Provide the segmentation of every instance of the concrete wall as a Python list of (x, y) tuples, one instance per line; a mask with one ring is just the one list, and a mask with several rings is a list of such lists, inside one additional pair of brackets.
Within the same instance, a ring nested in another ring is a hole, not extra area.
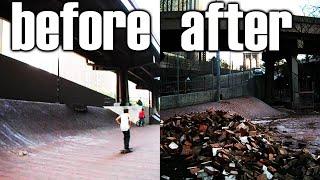
[[(57, 81), (58, 77), (55, 75), (16, 60), (5, 56), (0, 54), (0, 81), (1, 85), (0, 92), (0, 98), (31, 101), (46, 102), (54, 103), (58, 102), (57, 91)], [(95, 106), (101, 106), (106, 105), (105, 102), (108, 102), (108, 105), (112, 105), (114, 103), (114, 99), (68, 80), (61, 78), (60, 81), (60, 91), (59, 95), (60, 103), (69, 104), (81, 104)]]
[[(213, 98), (216, 93), (216, 90), (212, 91), (210, 90), (208, 91), (203, 91), (191, 93), (184, 94), (176, 95), (162, 96), (160, 99), (161, 108), (162, 110), (175, 108), (178, 107), (190, 106), (192, 105), (204, 103), (212, 101)], [(246, 83), (242, 85), (229, 88), (222, 88), (221, 91), (222, 99), (228, 99), (238, 97), (245, 96), (249, 94), (248, 90), (247, 83)]]
[[(248, 80), (250, 76), (250, 72), (248, 71), (244, 71), (246, 72), (239, 72), (231, 74), (223, 75), (220, 76), (220, 84), (221, 88), (225, 88), (230, 87), (234, 85), (239, 85), (243, 82), (247, 81)], [(217, 82), (216, 83), (216, 78), (215, 76), (213, 80), (212, 77), (212, 75), (205, 75), (193, 78), (189, 84), (191, 89), (200, 89), (205, 90), (212, 89), (212, 83), (214, 83), (214, 87), (217, 88), (216, 86)]]

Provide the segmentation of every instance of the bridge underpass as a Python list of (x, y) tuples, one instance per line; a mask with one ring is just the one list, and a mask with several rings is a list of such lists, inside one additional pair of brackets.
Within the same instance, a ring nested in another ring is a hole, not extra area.
[[(110, 70), (117, 73), (119, 86), (116, 100), (123, 105), (129, 105), (128, 79), (137, 84), (140, 89), (147, 89), (154, 92), (153, 94), (156, 96), (157, 82), (154, 78), (160, 75), (157, 64), (159, 63), (159, 43), (155, 40), (146, 51), (132, 51), (127, 45), (126, 34), (127, 34), (125, 29), (115, 29), (114, 34), (114, 39), (116, 39), (113, 51), (104, 51), (101, 49), (94, 51), (85, 51), (78, 46), (79, 26), (74, 22), (74, 51), (93, 62), (87, 64), (93, 66), (93, 70)], [(121, 1), (98, 1), (94, 2), (87, 0), (79, 1), (79, 12), (93, 10), (98, 12), (110, 10), (120, 10), (129, 13), (129, 11)], [(64, 2), (58, 1), (42, 1), (39, 0), (35, 1), (27, 1), (23, 2), (23, 10), (30, 10), (36, 14), (41, 11), (46, 10), (50, 7), (50, 11), (61, 12), (59, 11), (63, 8)], [(6, 1), (1, 2), (0, 13), (0, 17), (5, 19), (11, 23), (11, 1), (4, 0)], [(62, 40), (62, 23), (60, 20), (60, 45)], [(158, 98), (155, 97), (152, 99), (156, 100)]]
[[(266, 51), (262, 52), (263, 56), (262, 59), (265, 63), (266, 70), (265, 87), (268, 87), (264, 93), (263, 98), (266, 102), (273, 103), (272, 99), (274, 96), (273, 92), (274, 74), (274, 64), (277, 60), (286, 59), (290, 68), (290, 75), (291, 77), (289, 82), (290, 86), (290, 103), (292, 107), (296, 107), (296, 104), (299, 104), (298, 100), (299, 98), (299, 73), (297, 58), (297, 54), (319, 54), (320, 50), (320, 44), (318, 43), (320, 39), (320, 19), (312, 17), (293, 16), (293, 29), (281, 29), (279, 42), (280, 50), (277, 52), (272, 52)], [(183, 51), (180, 44), (181, 42), (181, 35), (184, 30), (180, 25), (181, 23), (181, 17), (184, 12), (180, 10), (171, 11), (167, 7), (161, 14), (161, 51), (166, 52), (179, 52)], [(226, 19), (219, 20), (219, 49), (222, 51), (229, 51), (228, 44), (228, 32)], [(239, 42), (243, 44), (245, 35), (243, 19), (240, 19), (239, 25)], [(207, 43), (208, 45), (208, 32), (207, 25), (205, 25), (205, 30), (204, 34), (205, 38), (205, 50), (208, 50)]]
[[(44, 179), (48, 178), (59, 179), (81, 178), (106, 179), (151, 179), (158, 178), (160, 170), (159, 153), (159, 125), (151, 125), (141, 128), (133, 127), (131, 131), (131, 146), (136, 152), (123, 157), (119, 152), (123, 147), (123, 135), (114, 121), (118, 114), (111, 108), (93, 107), (85, 103), (84, 97), (78, 96), (78, 100), (83, 100), (78, 107), (71, 108), (64, 104), (53, 103), (49, 100), (45, 99), (40, 102), (34, 102), (6, 99), (0, 99), (0, 179)], [(96, 51), (85, 51), (78, 47), (78, 27), (74, 24), (74, 52), (87, 59), (87, 65), (98, 71), (114, 71), (117, 75), (117, 94), (115, 100), (119, 105), (129, 105), (130, 93), (127, 86), (129, 80), (137, 84), (137, 88), (152, 91), (151, 101), (153, 112), (157, 113), (158, 99), (159, 95), (158, 91), (159, 63), (159, 43), (152, 44), (147, 50), (137, 52), (129, 49), (126, 43), (126, 32), (123, 28), (115, 30), (115, 38), (114, 51), (104, 51), (100, 49)], [(96, 1), (82, 0), (80, 4), (80, 11), (94, 10), (100, 12), (104, 10), (120, 10), (127, 13), (130, 11), (119, 1), (108, 1), (100, 0)], [(45, 10), (60, 11), (66, 1), (36, 0), (23, 2), (23, 9), (32, 11), (36, 13)], [(5, 0), (0, 2), (0, 17), (11, 22), (11, 1)], [(90, 101), (94, 101), (98, 98), (95, 94), (90, 97), (90, 93), (83, 93)], [(72, 95), (77, 96), (79, 87), (70, 90), (76, 92)], [(80, 101), (71, 101), (70, 104), (74, 103), (78, 105)], [(42, 75), (47, 77), (48, 73), (41, 72)], [(9, 58), (1, 56), (1, 61)], [(18, 71), (12, 67), (12, 73)], [(44, 77), (35, 77), (36, 81)], [(39, 88), (47, 84), (38, 84)], [(22, 86), (19, 93), (24, 93)], [(138, 120), (135, 113), (133, 119)], [(55, 77), (50, 77), (53, 82)], [(21, 99), (32, 101), (32, 99)]]

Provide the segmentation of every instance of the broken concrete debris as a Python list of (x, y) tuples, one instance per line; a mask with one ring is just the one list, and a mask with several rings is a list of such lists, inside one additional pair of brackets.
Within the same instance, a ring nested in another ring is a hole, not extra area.
[(161, 174), (163, 179), (256, 179), (260, 180), (271, 179), (320, 179), (320, 163), (319, 154), (312, 154), (306, 149), (302, 149), (298, 151), (289, 149), (273, 132), (252, 123), (248, 120), (234, 113), (230, 112), (207, 110), (206, 112), (186, 114), (170, 118), (161, 125)]

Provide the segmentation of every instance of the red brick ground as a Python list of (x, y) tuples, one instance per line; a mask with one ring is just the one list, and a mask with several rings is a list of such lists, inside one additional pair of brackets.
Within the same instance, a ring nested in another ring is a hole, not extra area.
[(91, 179), (137, 179), (141, 180), (146, 179), (159, 179), (160, 175), (160, 154), (159, 150), (160, 140), (159, 136), (160, 134), (158, 124), (141, 128), (136, 127), (131, 130), (131, 146), (135, 152), (123, 155), (118, 152), (123, 148), (122, 133), (118, 128), (96, 130), (76, 136), (64, 138), (60, 141), (35, 147), (28, 150), (29, 154), (26, 156), (20, 157), (11, 151), (0, 151), (0, 179)]

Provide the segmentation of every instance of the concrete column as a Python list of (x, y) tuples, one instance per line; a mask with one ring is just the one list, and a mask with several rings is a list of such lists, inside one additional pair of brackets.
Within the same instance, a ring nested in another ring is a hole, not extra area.
[(176, 68), (177, 66), (176, 73), (176, 80), (177, 86), (177, 90), (176, 94), (177, 92), (177, 97), (176, 101), (177, 107), (179, 107), (180, 99), (180, 61), (178, 60), (176, 60)]
[(299, 80), (298, 76), (299, 72), (298, 71), (298, 67), (297, 56), (295, 55), (291, 56), (288, 56), (286, 59), (287, 62), (290, 69), (290, 73), (289, 75), (290, 79), (289, 86), (290, 90), (291, 98), (292, 107), (294, 108), (298, 104), (299, 98)]
[(128, 70), (126, 68), (122, 68), (122, 69), (118, 71), (117, 76), (117, 100), (120, 100), (120, 104), (121, 106), (125, 106), (129, 105), (129, 99), (128, 82)]
[(120, 91), (120, 75), (119, 71), (117, 72), (116, 73), (116, 79), (117, 77), (116, 82), (116, 102), (119, 103), (120, 103), (121, 96)]
[(152, 113), (159, 112), (160, 107), (159, 104), (160, 104), (159, 101), (160, 94), (159, 89), (155, 88), (153, 88), (151, 95), (152, 93), (152, 109), (153, 109)]
[(250, 60), (249, 58), (250, 62), (250, 71), (252, 68), (252, 53), (250, 53)]
[(272, 103), (273, 99), (273, 95), (274, 79), (274, 72), (275, 68), (274, 65), (275, 61), (267, 57), (264, 57), (265, 64), (266, 68), (266, 80), (265, 78), (266, 84), (266, 93), (265, 91), (266, 99), (267, 103)]
[[(215, 100), (219, 102), (221, 100), (220, 96), (221, 92), (220, 93), (221, 89), (220, 78), (221, 64), (220, 55), (220, 51), (217, 51), (216, 64), (216, 74), (217, 72), (216, 80), (217, 88)], [(214, 92), (214, 89), (213, 90)]]
[(243, 55), (243, 71), (246, 70), (246, 56), (244, 52)]

